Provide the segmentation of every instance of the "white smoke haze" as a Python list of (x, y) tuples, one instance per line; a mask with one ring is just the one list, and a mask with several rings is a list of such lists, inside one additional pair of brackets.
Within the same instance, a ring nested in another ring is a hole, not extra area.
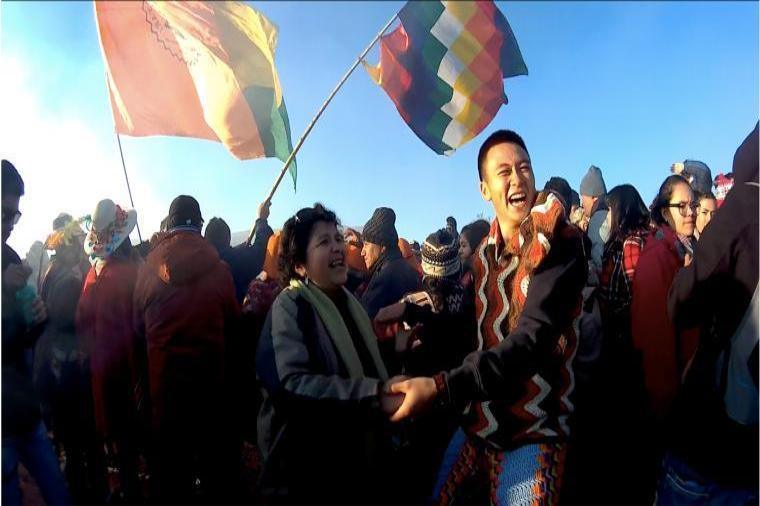
[[(35, 92), (33, 77), (20, 59), (4, 53), (0, 58), (0, 124), (0, 156), (11, 161), (19, 171), (25, 183), (25, 194), (21, 200), (20, 210), (23, 214), (8, 242), (22, 257), (36, 239), (43, 242), (52, 229), (52, 221), (60, 212), (67, 212), (76, 218), (91, 213), (98, 201), (104, 198), (110, 198), (123, 207), (130, 208), (129, 199), (115, 137), (111, 131), (97, 132), (71, 112), (50, 113), (44, 110)], [(159, 201), (150, 185), (137, 176), (139, 167), (128, 167), (133, 194), (137, 200), (138, 221), (143, 239), (147, 240), (157, 229), (168, 207)], [(130, 237), (134, 245), (138, 242), (136, 229)]]

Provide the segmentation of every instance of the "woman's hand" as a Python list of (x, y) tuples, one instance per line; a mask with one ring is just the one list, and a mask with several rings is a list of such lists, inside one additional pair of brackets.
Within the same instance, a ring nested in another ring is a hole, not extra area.
[(374, 319), (378, 324), (388, 324), (401, 321), (406, 307), (406, 303), (402, 301), (380, 309)]
[(437, 396), (437, 389), (435, 381), (431, 378), (425, 377), (420, 377), (398, 382), (391, 385), (390, 391), (395, 394), (404, 394), (403, 401), (400, 406), (391, 417), (390, 420), (394, 422), (398, 422), (408, 418), (417, 416), (425, 412), (431, 408)]
[(393, 385), (399, 382), (407, 380), (407, 376), (400, 375), (389, 379), (388, 381), (383, 384), (380, 395), (380, 406), (383, 413), (389, 416), (395, 413), (401, 405), (404, 399), (404, 394), (394, 393), (391, 390)]

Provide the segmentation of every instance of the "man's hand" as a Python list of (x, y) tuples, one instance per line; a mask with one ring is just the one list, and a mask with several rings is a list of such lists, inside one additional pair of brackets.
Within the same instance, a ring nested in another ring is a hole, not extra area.
[(270, 213), (271, 201), (266, 201), (261, 204), (260, 205), (258, 209), (258, 219), (265, 220), (269, 218)]
[(431, 408), (437, 396), (437, 390), (435, 382), (432, 378), (424, 377), (419, 377), (396, 383), (391, 385), (391, 392), (397, 394), (404, 394), (405, 396), (401, 405), (391, 417), (390, 420), (394, 422), (398, 422), (408, 418), (418, 416)]
[(688, 253), (686, 253), (684, 257), (684, 267), (688, 267), (691, 264), (692, 260), (692, 255)]
[(42, 323), (47, 320), (48, 316), (45, 303), (43, 301), (39, 296), (36, 296), (34, 300), (32, 301), (31, 306), (33, 318), (32, 322), (32, 326), (36, 326)]
[(24, 264), (10, 264), (2, 274), (3, 291), (7, 294), (14, 294), (19, 290), (25, 286), (26, 282), (33, 270), (28, 266)]
[(400, 302), (380, 309), (373, 321), (373, 328), (379, 340), (384, 341), (392, 339), (397, 339), (397, 333), (403, 330), (401, 322), (405, 308), (405, 302)]

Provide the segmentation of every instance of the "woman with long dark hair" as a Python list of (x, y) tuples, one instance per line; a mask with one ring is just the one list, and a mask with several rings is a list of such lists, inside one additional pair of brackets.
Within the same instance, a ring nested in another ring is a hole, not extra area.
[[(626, 490), (626, 499), (634, 503), (651, 502), (656, 470), (655, 463), (650, 461), (652, 452), (647, 450), (646, 438), (642, 436), (643, 427), (641, 414), (644, 397), (640, 364), (632, 345), (630, 310), (633, 293), (632, 288), (635, 270), (649, 230), (650, 213), (634, 186), (625, 184), (613, 188), (606, 196), (606, 203), (609, 210), (610, 236), (603, 253), (599, 297), (602, 320), (602, 342), (598, 357), (592, 364), (590, 381), (579, 387), (578, 408), (578, 429), (576, 433), (576, 479), (574, 485), (578, 495), (573, 502), (590, 503), (614, 502), (618, 499), (620, 490)], [(610, 440), (618, 440), (617, 449), (627, 457), (613, 466), (607, 465), (608, 445)]]
[(632, 284), (637, 263), (644, 245), (644, 238), (649, 231), (650, 213), (636, 189), (627, 183), (613, 188), (606, 196), (610, 222), (610, 237), (605, 246), (600, 291), (601, 310), (605, 323), (605, 335), (617, 341), (625, 339), (630, 342), (630, 306), (632, 299)]

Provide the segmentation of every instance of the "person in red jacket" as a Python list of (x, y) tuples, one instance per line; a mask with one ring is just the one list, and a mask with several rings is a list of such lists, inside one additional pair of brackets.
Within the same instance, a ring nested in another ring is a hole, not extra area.
[(677, 391), (681, 376), (696, 348), (697, 335), (675, 327), (667, 312), (667, 302), (668, 290), (677, 271), (690, 261), (693, 251), (697, 201), (688, 181), (676, 174), (665, 179), (651, 207), (651, 218), (657, 228), (648, 235), (636, 268), (633, 283), (633, 295), (631, 309), (631, 327), (634, 346), (641, 352), (645, 384), (651, 408), (657, 420), (663, 420)]
[(138, 274), (134, 297), (135, 326), (146, 339), (152, 416), (151, 424), (155, 448), (156, 494), (160, 502), (190, 502), (199, 498), (220, 500), (226, 491), (224, 480), (232, 474), (228, 467), (236, 463), (234, 456), (226, 452), (230, 438), (223, 424), (229, 421), (225, 415), (226, 397), (224, 385), (226, 342), (240, 316), (233, 280), (228, 265), (221, 261), (217, 251), (200, 234), (203, 221), (198, 202), (193, 197), (181, 195), (174, 199), (170, 207), (166, 232), (157, 242)]
[[(632, 297), (630, 313), (632, 343), (640, 358), (640, 364), (637, 370), (643, 377), (643, 391), (640, 411), (642, 418), (639, 424), (639, 472), (642, 482), (636, 490), (650, 503), (655, 496), (657, 469), (662, 457), (665, 441), (665, 421), (681, 383), (681, 379), (688, 367), (698, 342), (698, 331), (676, 326), (668, 315), (668, 293), (676, 273), (690, 262), (693, 252), (697, 199), (687, 180), (676, 174), (665, 179), (650, 209), (652, 221), (656, 228), (647, 235), (636, 267), (632, 285)], [(631, 403), (638, 403), (633, 397)]]
[(136, 224), (137, 216), (135, 210), (124, 210), (108, 198), (98, 203), (92, 216), (89, 232), (84, 241), (84, 248), (92, 265), (85, 279), (76, 312), (76, 331), (80, 343), (79, 348), (89, 360), (96, 431), (103, 445), (107, 472), (107, 493), (113, 501), (120, 497), (131, 502), (137, 500), (138, 494), (136, 442), (137, 406), (139, 401), (134, 388), (138, 381), (137, 356), (137, 342), (132, 323), (132, 299), (138, 267), (128, 236)]
[(663, 460), (656, 504), (758, 504), (759, 470), (757, 452), (760, 444), (758, 430), (758, 343), (760, 332), (758, 273), (760, 254), (760, 195), (758, 191), (758, 123), (734, 154), (733, 163), (736, 184), (697, 244), (693, 263), (676, 274), (669, 292), (668, 313), (677, 324), (700, 327), (700, 343), (691, 365), (685, 374), (667, 424), (667, 452)]

